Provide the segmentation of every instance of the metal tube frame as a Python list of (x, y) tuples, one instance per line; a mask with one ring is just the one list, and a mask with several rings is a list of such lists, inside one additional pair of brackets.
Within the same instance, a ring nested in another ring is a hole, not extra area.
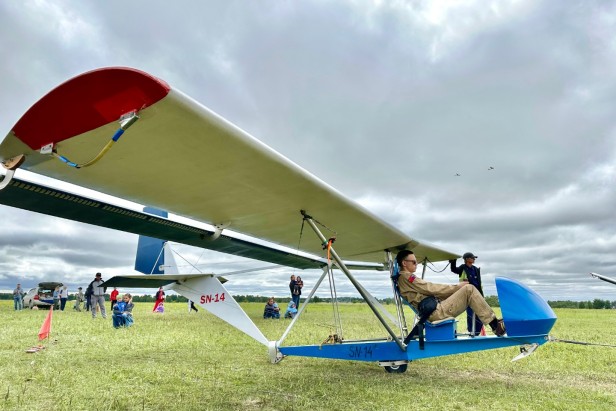
[(405, 339), (408, 334), (408, 329), (404, 313), (403, 306), (400, 296), (398, 292), (396, 292), (396, 286), (393, 279), (394, 269), (394, 264), (391, 252), (386, 250), (385, 257), (388, 263), (390, 274), (390, 279), (392, 283), (392, 289), (393, 297), (396, 308), (396, 312), (401, 335)]
[[(371, 302), (366, 294), (366, 292), (353, 276), (338, 255), (333, 247), (330, 247), (330, 253), (336, 264), (347, 277), (366, 302), (373, 312), (376, 317), (399, 347), (402, 351), (406, 351), (406, 347), (386, 322), (376, 307)], [(314, 222), (313, 219), (302, 211), (302, 215), (304, 216), (304, 220), (307, 222), (324, 245), (327, 244), (327, 240), (323, 235)]]

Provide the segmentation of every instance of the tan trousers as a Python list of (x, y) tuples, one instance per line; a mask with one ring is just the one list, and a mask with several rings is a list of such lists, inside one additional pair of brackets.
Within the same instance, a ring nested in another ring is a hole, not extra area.
[(488, 324), (496, 318), (494, 313), (478, 290), (472, 285), (466, 284), (445, 300), (440, 302), (436, 309), (428, 319), (430, 321), (436, 321), (451, 317), (456, 317), (465, 311), (469, 305), (484, 324)]

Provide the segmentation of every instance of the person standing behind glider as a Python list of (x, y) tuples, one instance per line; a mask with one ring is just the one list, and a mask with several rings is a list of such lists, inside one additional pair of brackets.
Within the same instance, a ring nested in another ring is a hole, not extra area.
[(289, 287), (291, 295), (292, 300), (294, 301), (293, 299), (294, 295), (294, 291), (296, 284), (296, 279), (295, 275), (291, 275), (290, 280)]
[(91, 310), (91, 303), (92, 289), (89, 285), (86, 289), (84, 296), (84, 308), (85, 312), (87, 312)]
[(162, 287), (159, 287), (159, 289), (156, 293), (155, 298), (156, 299), (155, 304), (152, 311), (155, 312), (157, 312), (157, 310), (162, 303), (164, 302), (165, 296), (165, 292), (164, 292)]
[(18, 311), (23, 309), (23, 289), (22, 289), (20, 284), (18, 283), (16, 287), (13, 291), (14, 305), (14, 310)]
[(68, 287), (65, 285), (60, 291), (60, 295), (59, 293), (60, 299), (60, 307), (61, 311), (64, 311), (68, 297)]
[(292, 299), (295, 304), (296, 308), (300, 309), (299, 308), (300, 299), (301, 293), (303, 286), (303, 281), (300, 276), (296, 276), (295, 283), (292, 294)]
[(398, 285), (401, 295), (419, 312), (419, 307), (426, 298), (436, 297), (436, 308), (430, 313), (421, 313), (422, 316), (427, 315), (427, 320), (431, 322), (459, 316), (468, 306), (472, 307), (477, 315), (485, 324), (489, 324), (495, 334), (499, 337), (505, 335), (506, 331), (504, 321), (497, 319), (493, 311), (475, 287), (467, 283), (461, 283), (454, 285), (437, 284), (428, 282), (414, 275), (417, 267), (417, 260), (412, 251), (402, 249), (395, 258), (400, 269), (400, 275), (398, 279)]
[(96, 318), (97, 304), (100, 308), (102, 317), (105, 319), (107, 318), (105, 306), (104, 307), (106, 287), (102, 286), (103, 282), (101, 273), (96, 273), (95, 278), (89, 285), (87, 289), (91, 289), (90, 307), (91, 309), (93, 319)]
[(53, 308), (57, 310), (59, 309), (60, 287), (58, 286), (56, 286), (52, 294), (53, 302)]
[(76, 311), (81, 312), (81, 302), (84, 301), (84, 295), (82, 291), (82, 287), (78, 287), (78, 291), (76, 295), (75, 296), (75, 300), (74, 307), (73, 307)]
[[(460, 283), (467, 282), (474, 286), (480, 293), (483, 297), (482, 283), (481, 281), (480, 268), (473, 265), (477, 256), (470, 252), (468, 252), (463, 255), (464, 265), (457, 267), (455, 259), (449, 261), (451, 272), (458, 274)], [(466, 311), (467, 317), (467, 329), (469, 333), (473, 334), (473, 318), (475, 319), (474, 330), (474, 335), (476, 336), (480, 334), (483, 324), (477, 315), (475, 317), (473, 311), (469, 306)]]
[(110, 294), (111, 308), (112, 312), (113, 310), (113, 308), (116, 302), (118, 302), (118, 298), (119, 292), (115, 286), (113, 290)]

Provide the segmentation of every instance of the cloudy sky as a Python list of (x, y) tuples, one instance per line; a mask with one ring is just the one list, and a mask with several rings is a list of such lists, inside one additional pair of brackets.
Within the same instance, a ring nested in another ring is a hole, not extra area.
[[(616, 6), (606, 1), (315, 1), (185, 1), (163, 2), (110, 0), (103, 2), (26, 0), (0, 3), (0, 85), (0, 128), (7, 134), (23, 113), (43, 95), (72, 76), (104, 66), (129, 66), (149, 72), (196, 99), (409, 235), (461, 254), (467, 250), (478, 254), (487, 294), (495, 294), (494, 276), (519, 278), (547, 299), (616, 299), (616, 287), (589, 277), (589, 270), (616, 277), (616, 76)], [(136, 236), (0, 206), (0, 290), (11, 290), (19, 280), (28, 289), (41, 280), (61, 280), (73, 287), (86, 284), (98, 270), (106, 276), (132, 272)], [(230, 278), (231, 292), (285, 296), (290, 269), (279, 268)], [(265, 265), (179, 245), (175, 250), (203, 271), (223, 273)], [(378, 298), (391, 295), (386, 274), (358, 274)], [(453, 283), (456, 278), (448, 269), (441, 273), (427, 272), (428, 280)], [(309, 287), (319, 273), (300, 272)]]

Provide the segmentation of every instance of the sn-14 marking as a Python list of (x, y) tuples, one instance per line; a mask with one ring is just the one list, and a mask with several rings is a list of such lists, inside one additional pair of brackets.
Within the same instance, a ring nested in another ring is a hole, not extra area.
[(224, 302), (226, 297), (224, 293), (217, 293), (215, 294), (201, 295), (200, 302), (202, 304)]
[(372, 358), (374, 345), (369, 345), (361, 347), (357, 346), (349, 348), (349, 358)]

